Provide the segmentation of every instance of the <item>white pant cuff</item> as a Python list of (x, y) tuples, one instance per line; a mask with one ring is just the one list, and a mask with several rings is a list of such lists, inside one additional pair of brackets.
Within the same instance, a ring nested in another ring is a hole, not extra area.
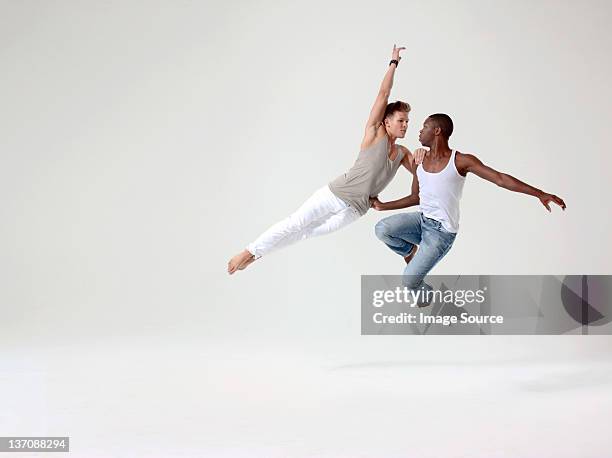
[(246, 250), (253, 255), (255, 260), (260, 258), (263, 255), (259, 254), (258, 250), (250, 245), (248, 246), (247, 246)]

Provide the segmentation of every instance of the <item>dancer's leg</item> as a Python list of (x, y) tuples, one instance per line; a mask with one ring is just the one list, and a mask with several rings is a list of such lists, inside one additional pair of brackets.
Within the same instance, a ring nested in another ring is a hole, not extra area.
[[(292, 232), (287, 234), (283, 237), (278, 239), (274, 246), (274, 251), (280, 250), (299, 241), (303, 240), (309, 237), (314, 228), (325, 223), (325, 221), (334, 215), (332, 212), (328, 215), (320, 219), (313, 221), (307, 226), (303, 227), (299, 232)], [(254, 259), (258, 259), (258, 257)]]
[(376, 236), (388, 246), (392, 250), (403, 257), (408, 256), (421, 242), (422, 237), (421, 220), (421, 214), (417, 212), (396, 214), (383, 219), (378, 222), (375, 227)]
[[(412, 289), (417, 289), (422, 288), (426, 291), (432, 288), (423, 280), (426, 276), (437, 263), (445, 256), (452, 246), (456, 236), (457, 235), (443, 230), (440, 223), (427, 218), (422, 217), (422, 241), (418, 251), (410, 263), (405, 267), (403, 281), (404, 285)], [(426, 305), (429, 303), (425, 302), (419, 305)]]
[(305, 240), (309, 238), (321, 236), (338, 230), (355, 221), (359, 218), (359, 214), (355, 210), (348, 206), (335, 213), (331, 213), (325, 217), (313, 222), (308, 226), (304, 228), (299, 232), (293, 233), (284, 238), (277, 243), (274, 248), (275, 251), (283, 248), (299, 241)]
[(228, 273), (234, 273), (237, 269), (242, 269), (259, 257), (308, 237), (312, 226), (319, 225), (328, 218), (350, 207), (332, 193), (327, 185), (318, 190), (290, 216), (275, 224), (262, 234), (241, 253), (233, 257), (228, 266)]
[(284, 247), (303, 238), (296, 236), (305, 230), (311, 225), (325, 219), (338, 212), (348, 207), (347, 205), (333, 194), (326, 185), (315, 192), (300, 208), (287, 218), (275, 224), (262, 234), (253, 242), (246, 249), (256, 257), (260, 257), (270, 253), (279, 247)]
[(347, 207), (323, 220), (320, 220), (306, 229), (302, 234), (302, 238), (316, 237), (336, 231), (359, 219), (360, 215), (352, 208), (347, 206)]

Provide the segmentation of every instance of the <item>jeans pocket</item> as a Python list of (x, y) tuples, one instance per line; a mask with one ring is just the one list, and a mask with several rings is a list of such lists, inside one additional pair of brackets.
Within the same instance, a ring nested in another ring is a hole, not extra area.
[(453, 239), (456, 235), (456, 233), (452, 232), (451, 232), (445, 229), (442, 223), (439, 223), (439, 225), (438, 230), (444, 234), (446, 235), (453, 236)]

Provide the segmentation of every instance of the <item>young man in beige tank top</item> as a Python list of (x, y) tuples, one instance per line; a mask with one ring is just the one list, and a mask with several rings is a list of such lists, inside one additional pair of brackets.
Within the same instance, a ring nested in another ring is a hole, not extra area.
[(299, 208), (290, 216), (272, 226), (242, 251), (230, 259), (227, 273), (232, 274), (245, 268), (258, 258), (280, 248), (311, 237), (323, 235), (337, 230), (351, 223), (367, 212), (376, 197), (394, 176), (400, 164), (410, 170), (413, 166), (413, 157), (407, 149), (395, 144), (396, 139), (404, 137), (408, 123), (409, 105), (402, 102), (388, 103), (395, 71), (400, 60), (400, 52), (406, 48), (394, 46), (390, 63), (367, 121), (358, 159), (349, 171), (318, 190)]

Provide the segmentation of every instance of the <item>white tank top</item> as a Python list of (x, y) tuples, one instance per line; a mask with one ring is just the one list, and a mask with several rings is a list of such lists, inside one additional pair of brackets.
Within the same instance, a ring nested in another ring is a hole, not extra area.
[(453, 149), (447, 165), (442, 171), (435, 173), (431, 173), (424, 170), (422, 164), (418, 165), (417, 170), (417, 175), (419, 182), (419, 187), (420, 209), (424, 216), (435, 220), (441, 222), (444, 229), (449, 232), (458, 233), (460, 212), (459, 203), (465, 181), (465, 177), (461, 176), (457, 170), (455, 163), (455, 157), (456, 151)]

